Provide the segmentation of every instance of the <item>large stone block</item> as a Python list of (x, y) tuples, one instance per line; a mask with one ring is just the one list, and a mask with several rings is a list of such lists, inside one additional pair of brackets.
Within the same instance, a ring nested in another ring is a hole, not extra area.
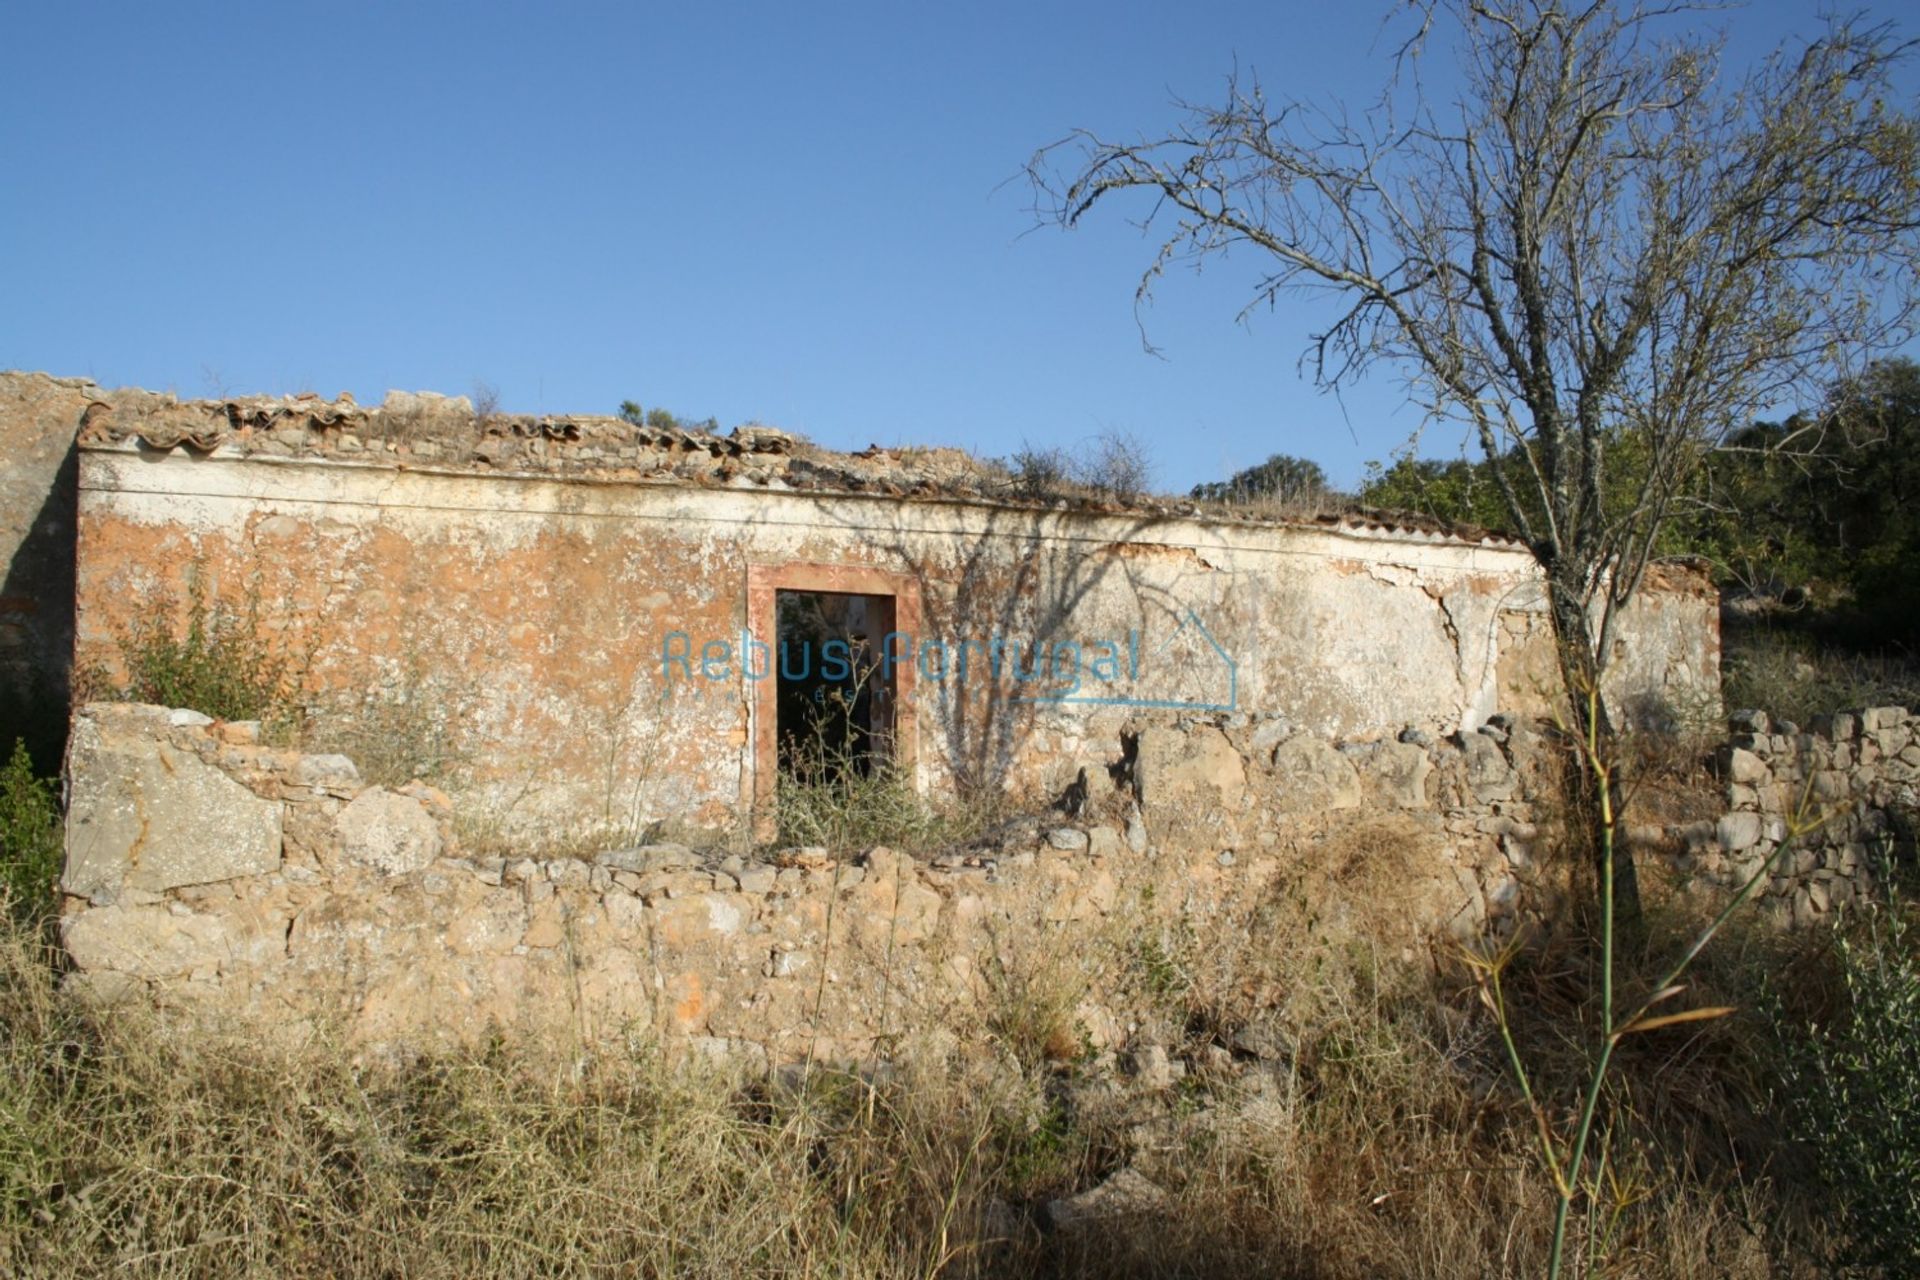
[(391, 875), (405, 874), (428, 867), (440, 855), (442, 843), (438, 827), (419, 802), (376, 786), (359, 794), (342, 811), (335, 822), (342, 854), (348, 861)]
[(259, 797), (217, 769), (149, 732), (152, 720), (86, 708), (76, 717), (69, 760), (72, 790), (67, 833), (67, 859), (61, 885), (68, 893), (95, 898), (112, 896), (124, 887), (153, 892), (271, 872), (281, 864), (281, 805)]
[(1322, 740), (1299, 735), (1278, 746), (1274, 757), (1279, 807), (1282, 812), (1304, 812), (1355, 808), (1362, 802), (1362, 784), (1357, 770), (1337, 749)]
[(1427, 781), (1432, 769), (1432, 763), (1426, 751), (1419, 746), (1408, 742), (1387, 742), (1379, 744), (1368, 763), (1378, 796), (1388, 804), (1401, 808), (1425, 808), (1428, 804)]
[(1247, 786), (1244, 761), (1223, 732), (1208, 725), (1195, 725), (1185, 731), (1153, 725), (1140, 733), (1135, 769), (1142, 802), (1150, 814), (1195, 806), (1214, 811), (1236, 812)]
[[(901, 944), (919, 943), (931, 937), (937, 928), (943, 900), (939, 893), (913, 880), (901, 885), (895, 904), (894, 941)], [(1094, 875), (1096, 888), (1103, 880), (1109, 887), (1110, 898), (1112, 879), (1104, 871)]]
[(206, 914), (177, 914), (164, 905), (93, 907), (63, 921), (63, 943), (76, 966), (85, 973), (113, 972), (149, 980), (164, 980), (217, 970), (234, 952), (233, 932), (225, 916)]
[(1722, 750), (1722, 766), (1725, 776), (1733, 783), (1752, 785), (1764, 782), (1769, 774), (1764, 761), (1752, 752), (1736, 747), (1730, 747)]
[(1735, 852), (1746, 850), (1759, 842), (1764, 834), (1764, 825), (1760, 813), (1742, 811), (1726, 813), (1716, 823), (1716, 832), (1719, 842), (1725, 849)]
[(1476, 799), (1484, 803), (1511, 799), (1514, 793), (1516, 779), (1513, 771), (1498, 743), (1485, 733), (1468, 733), (1461, 737), (1466, 759), (1468, 783)]

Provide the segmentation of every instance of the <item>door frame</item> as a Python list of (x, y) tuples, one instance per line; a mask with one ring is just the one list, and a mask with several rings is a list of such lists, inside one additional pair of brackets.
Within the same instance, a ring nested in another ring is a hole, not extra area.
[[(770, 668), (766, 678), (748, 681), (749, 751), (742, 798), (752, 815), (756, 838), (770, 839), (776, 829), (778, 762), (778, 591), (797, 591), (892, 597), (894, 630), (917, 645), (921, 637), (922, 612), (919, 581), (911, 575), (864, 566), (803, 562), (747, 565), (747, 628), (750, 636), (767, 644)], [(918, 664), (910, 657), (893, 668), (891, 759), (917, 781), (918, 742), (915, 688)]]

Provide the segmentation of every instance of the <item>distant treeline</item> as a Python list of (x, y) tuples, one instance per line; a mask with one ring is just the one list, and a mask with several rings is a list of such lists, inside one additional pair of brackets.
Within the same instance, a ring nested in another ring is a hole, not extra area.
[[(1777, 422), (1758, 423), (1715, 450), (1662, 537), (1663, 554), (1701, 556), (1710, 562), (1723, 587), (1796, 606), (1808, 626), (1850, 646), (1911, 648), (1920, 642), (1920, 387), (1920, 364), (1902, 358), (1875, 364), (1860, 376), (1831, 387), (1821, 407)], [(1501, 531), (1514, 524), (1485, 459), (1400, 459), (1388, 466), (1373, 463), (1353, 500), (1365, 506), (1413, 512)], [(1195, 487), (1192, 497), (1215, 501), (1339, 504), (1317, 463), (1282, 454), (1224, 480)], [(1628, 503), (1636, 489), (1630, 477), (1647, 463), (1638, 438), (1623, 430), (1610, 441), (1606, 455), (1614, 472), (1609, 491)]]

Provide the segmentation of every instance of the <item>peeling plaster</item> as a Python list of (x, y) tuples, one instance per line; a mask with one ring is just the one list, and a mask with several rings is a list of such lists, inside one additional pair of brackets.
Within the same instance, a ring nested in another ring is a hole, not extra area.
[[(471, 684), (471, 709), (458, 728), (471, 769), (458, 785), (502, 820), (534, 829), (617, 808), (642, 820), (695, 812), (720, 821), (762, 790), (753, 753), (761, 733), (745, 678), (669, 691), (656, 680), (660, 636), (668, 629), (726, 639), (748, 623), (748, 566), (807, 564), (895, 574), (919, 584), (929, 633), (1102, 636), (1154, 629), (1192, 609), (1234, 659), (1241, 712), (1278, 714), (1333, 738), (1407, 724), (1476, 726), (1498, 709), (1505, 652), (1500, 615), (1538, 597), (1537, 568), (1523, 548), (1386, 531), (1219, 522), (1184, 515), (1017, 509), (985, 502), (476, 474), (298, 459), (142, 455), (112, 448), (82, 450), (77, 649), (83, 661), (118, 662), (116, 640), (156, 591), (177, 590), (195, 565), (228, 597), (260, 583), (269, 608), (288, 603), (287, 635), (315, 646), (309, 693), (317, 698), (394, 681), (411, 649), (439, 673)], [(1129, 715), (1113, 708), (1013, 708), (988, 691), (927, 690), (920, 709), (918, 778), (931, 791), (984, 771), (1015, 784), (1042, 758), (1042, 732), (1063, 751), (1117, 738)], [(1661, 592), (1630, 627), (1627, 672), (1659, 689), (1709, 686), (1718, 651), (1710, 598), (1677, 590)], [(1204, 683), (1205, 672), (1172, 670), (1169, 680)]]

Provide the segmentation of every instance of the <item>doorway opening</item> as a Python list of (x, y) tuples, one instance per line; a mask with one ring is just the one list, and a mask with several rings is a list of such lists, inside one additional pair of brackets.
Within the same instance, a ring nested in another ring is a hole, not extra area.
[[(747, 565), (747, 629), (770, 646), (773, 677), (751, 681), (750, 760), (742, 779), (742, 802), (752, 811), (756, 839), (776, 837), (779, 783), (797, 763), (795, 748), (818, 740), (831, 749), (816, 755), (871, 771), (882, 764), (914, 780), (917, 768), (916, 668), (912, 661), (897, 661), (889, 673), (878, 659), (890, 633), (911, 637), (921, 632), (920, 584), (914, 575), (867, 566), (794, 561), (775, 565)], [(808, 668), (798, 642), (809, 637), (815, 642)], [(785, 671), (781, 666), (781, 640), (788, 640)]]
[(886, 637), (896, 630), (896, 600), (889, 595), (795, 589), (776, 591), (774, 660), (776, 668), (775, 722), (780, 774), (811, 785), (851, 776), (871, 776), (894, 759), (897, 683), (882, 658)]

